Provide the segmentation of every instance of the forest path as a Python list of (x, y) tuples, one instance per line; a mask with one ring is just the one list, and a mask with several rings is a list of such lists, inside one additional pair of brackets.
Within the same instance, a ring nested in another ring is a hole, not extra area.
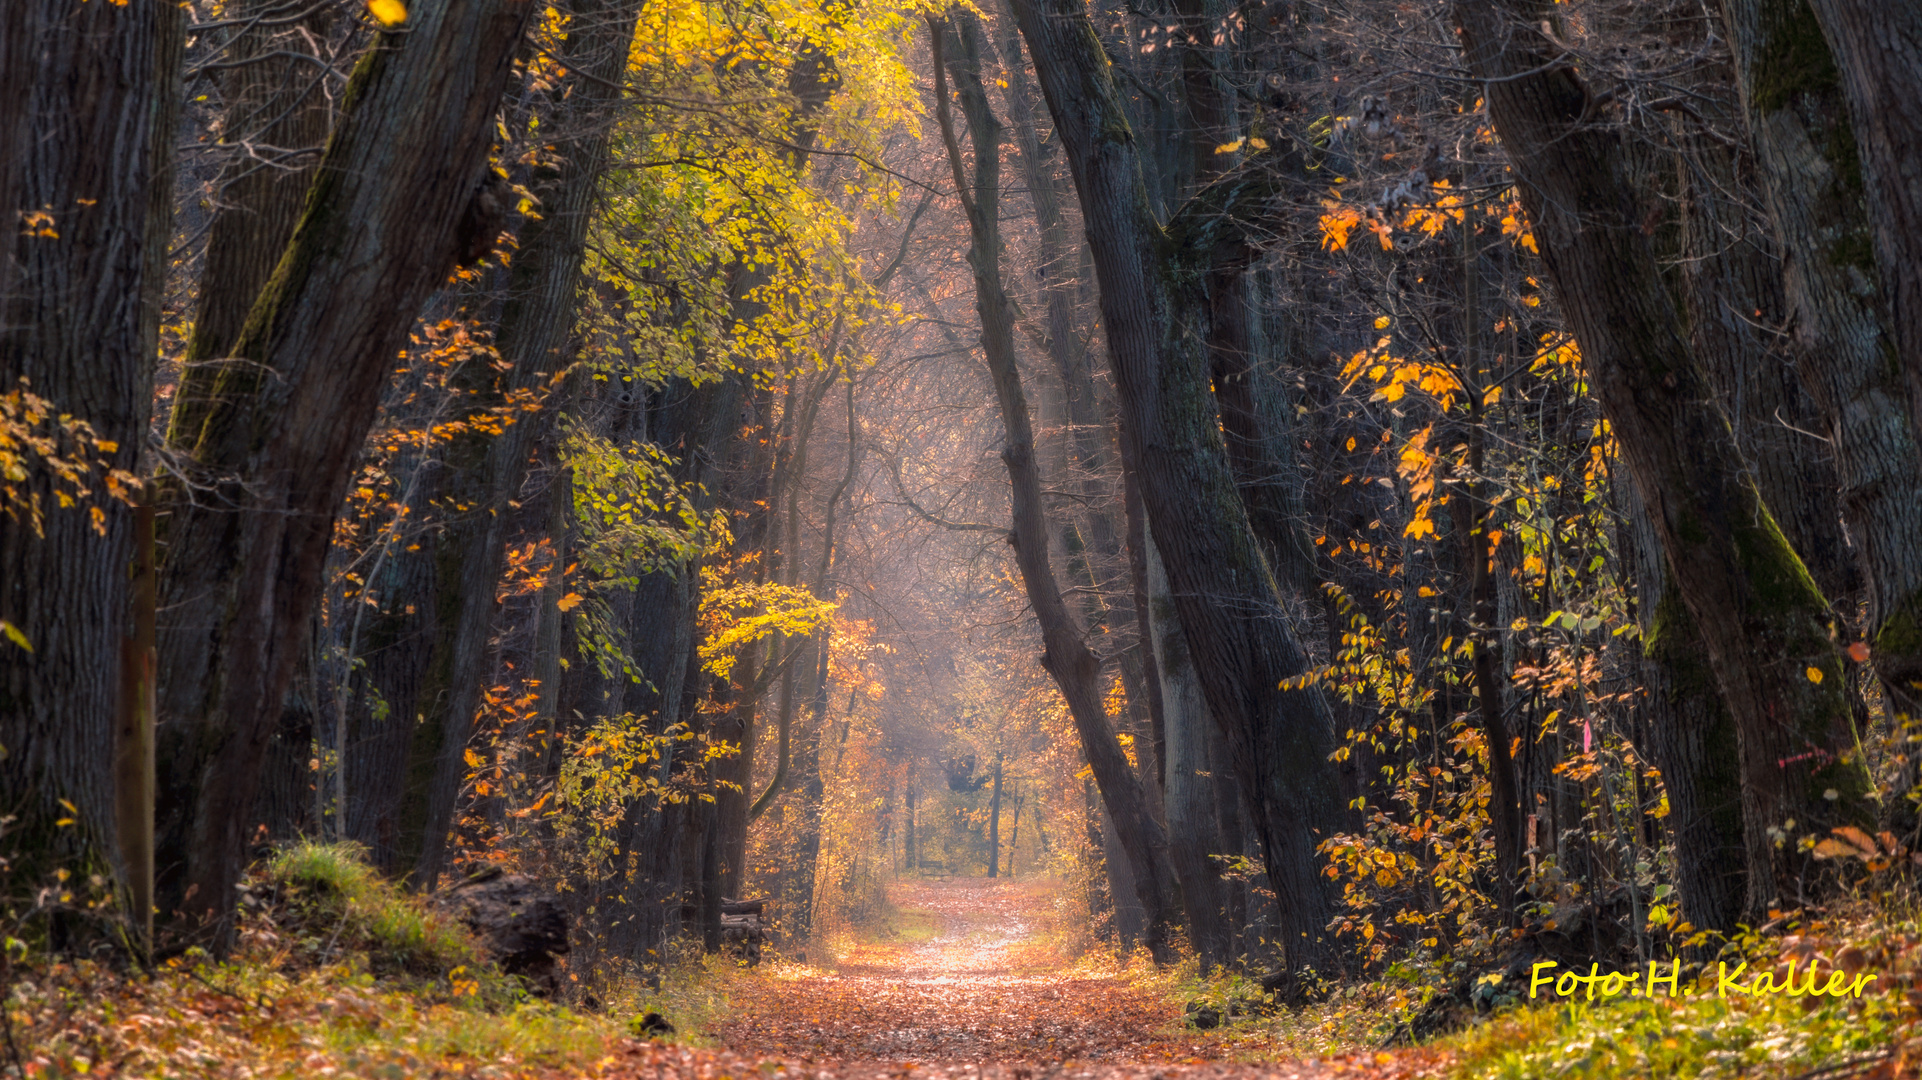
[(885, 941), (862, 940), (821, 968), (774, 964), (733, 988), (729, 1021), (711, 1033), (739, 1056), (800, 1059), (846, 1075), (984, 1077), (1005, 1080), (1125, 1076), (1157, 1079), (1172, 1074), (1249, 1076), (1286, 1080), (1329, 1075), (1321, 1065), (1228, 1064), (1211, 1039), (1183, 1030), (1180, 1005), (1127, 981), (1124, 973), (1072, 966), (1040, 935), (1051, 920), (1054, 889), (1043, 882), (948, 879), (900, 882), (889, 893), (906, 930)]

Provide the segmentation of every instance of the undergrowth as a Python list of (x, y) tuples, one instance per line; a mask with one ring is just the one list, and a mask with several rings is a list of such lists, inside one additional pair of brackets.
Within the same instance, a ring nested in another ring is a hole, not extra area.
[(236, 949), (222, 961), (195, 950), (144, 971), (117, 960), (48, 955), (9, 935), (0, 973), (0, 1075), (43, 1080), (72, 1077), (215, 1078), (401, 1077), (455, 1075), (505, 1080), (595, 1060), (627, 1034), (621, 1022), (529, 998), (518, 982), (487, 964), (464, 926), (377, 876), (351, 847), (302, 844), (282, 850), (259, 867), (242, 888)]

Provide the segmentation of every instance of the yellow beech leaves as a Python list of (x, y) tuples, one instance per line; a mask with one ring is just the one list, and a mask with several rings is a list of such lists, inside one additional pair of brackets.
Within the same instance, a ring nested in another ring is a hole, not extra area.
[(403, 0), (367, 0), (367, 10), (384, 27), (394, 27), (402, 24), (408, 19), (408, 10)]

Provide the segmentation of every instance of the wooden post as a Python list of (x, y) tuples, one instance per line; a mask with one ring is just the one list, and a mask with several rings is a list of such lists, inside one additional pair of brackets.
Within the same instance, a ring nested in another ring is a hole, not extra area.
[(150, 954), (152, 945), (155, 758), (154, 747), (155, 683), (155, 612), (154, 506), (144, 502), (136, 508), (131, 597), (131, 626), (122, 646), (120, 698), (114, 748), (115, 820), (136, 949)]

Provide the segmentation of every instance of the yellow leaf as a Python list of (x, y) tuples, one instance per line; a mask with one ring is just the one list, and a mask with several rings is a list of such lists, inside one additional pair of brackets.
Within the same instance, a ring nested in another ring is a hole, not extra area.
[(1269, 145), (1265, 140), (1257, 137), (1251, 137), (1246, 140), (1248, 146), (1257, 151), (1266, 150)]
[(463, 751), (464, 760), (469, 767), (479, 767), (483, 764), (483, 760), (477, 752), (471, 748), (468, 748)]
[(367, 0), (367, 7), (370, 14), (385, 27), (393, 27), (404, 23), (408, 17), (408, 11), (402, 0)]
[(1522, 631), (1527, 629), (1529, 625), (1527, 618), (1523, 617), (1519, 617), (1511, 623), (1510, 629), (1513, 631)]
[(0, 635), (4, 635), (6, 639), (27, 652), (32, 653), (33, 649), (28, 638), (20, 629), (10, 622), (0, 618)]
[(1485, 393), (1482, 402), (1483, 405), (1493, 405), (1499, 402), (1502, 394), (1502, 388), (1499, 385), (1490, 387)]
[(1219, 154), (1236, 152), (1242, 146), (1242, 140), (1235, 140), (1235, 141), (1218, 145), (1214, 149), (1214, 153)]
[(577, 593), (573, 592), (569, 592), (561, 598), (557, 603), (557, 607), (564, 612), (569, 611), (582, 602), (582, 597)]
[(1377, 318), (1374, 322), (1375, 329), (1385, 329), (1390, 323), (1390, 318), (1384, 315)]
[(1811, 683), (1819, 684), (1823, 681), (1824, 673), (1817, 667), (1811, 666), (1806, 669), (1806, 675)]

